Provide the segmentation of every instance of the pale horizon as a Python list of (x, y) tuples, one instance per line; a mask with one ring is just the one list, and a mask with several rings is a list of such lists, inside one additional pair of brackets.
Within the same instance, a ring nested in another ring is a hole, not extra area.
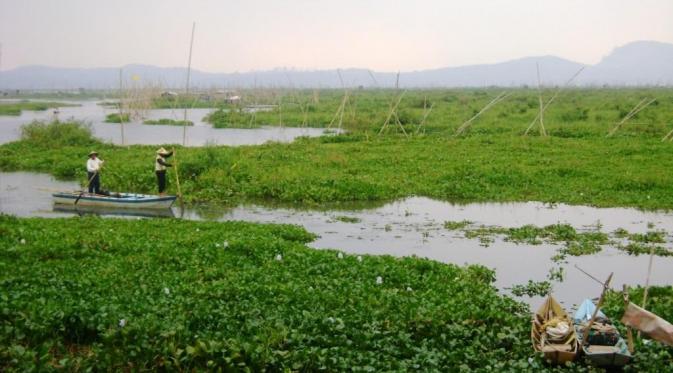
[(291, 0), (282, 2), (256, 1), (226, 4), (222, 2), (206, 0), (190, 2), (152, 0), (139, 3), (126, 0), (112, 3), (80, 0), (55, 1), (41, 0), (14, 1), (0, 0), (0, 42), (2, 46), (0, 69), (4, 71), (27, 65), (74, 68), (118, 67), (133, 64), (186, 68), (192, 22), (196, 22), (192, 68), (206, 72), (228, 73), (270, 70), (283, 68), (301, 71), (358, 68), (383, 72), (410, 71), (469, 65), (491, 64), (535, 56), (553, 56), (588, 65), (595, 64), (616, 48), (635, 41), (652, 41), (673, 43), (673, 2), (657, 0), (637, 1), (554, 1), (550, 0), (490, 1), (355, 1)]

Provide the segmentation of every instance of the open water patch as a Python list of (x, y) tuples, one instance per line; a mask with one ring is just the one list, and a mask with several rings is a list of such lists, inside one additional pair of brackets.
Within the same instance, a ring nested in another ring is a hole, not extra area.
[[(124, 133), (123, 145), (140, 145), (183, 144), (183, 131), (185, 131), (185, 145), (194, 147), (210, 145), (227, 145), (231, 146), (250, 145), (259, 145), (270, 141), (279, 142), (290, 142), (299, 137), (316, 137), (328, 133), (322, 128), (264, 126), (257, 128), (213, 128), (210, 124), (203, 121), (204, 117), (215, 109), (187, 109), (187, 120), (192, 121), (195, 125), (186, 127), (171, 125), (144, 125), (141, 120), (134, 120), (129, 123), (105, 123), (106, 115), (116, 113), (118, 109), (101, 105), (96, 101), (61, 101), (65, 103), (75, 105), (42, 111), (24, 111), (18, 116), (0, 116), (0, 144), (19, 140), (21, 136), (21, 127), (33, 121), (51, 121), (57, 119), (62, 121), (72, 119), (90, 124), (94, 136), (103, 141), (122, 146), (122, 126)], [(143, 112), (144, 119), (159, 119), (166, 118), (181, 121), (184, 117), (184, 109), (151, 109)]]
[[(574, 267), (579, 266), (602, 280), (614, 271), (613, 288), (620, 289), (623, 284), (644, 286), (649, 259), (647, 255), (634, 256), (620, 250), (612, 242), (601, 246), (601, 250), (593, 255), (567, 256), (562, 260), (552, 260), (563, 247), (563, 243), (543, 241), (537, 244), (508, 241), (496, 234), (486, 246), (480, 238), (467, 238), (464, 231), (444, 228), (447, 221), (469, 221), (471, 226), (514, 228), (529, 225), (541, 227), (556, 224), (568, 224), (579, 232), (603, 232), (612, 236), (619, 228), (634, 233), (645, 233), (655, 230), (665, 232), (663, 246), (671, 247), (673, 227), (673, 213), (665, 211), (645, 211), (627, 208), (599, 208), (558, 204), (551, 205), (537, 202), (513, 203), (482, 203), (458, 204), (421, 197), (412, 197), (383, 204), (358, 204), (357, 208), (332, 210), (307, 209), (300, 206), (267, 206), (260, 204), (245, 204), (233, 207), (210, 205), (193, 206), (182, 211), (174, 207), (170, 215), (186, 219), (222, 221), (237, 220), (267, 223), (297, 224), (320, 236), (309, 245), (317, 249), (330, 248), (341, 250), (347, 255), (358, 255), (362, 254), (424, 257), (447, 263), (464, 264), (479, 264), (496, 270), (496, 287), (505, 290), (515, 285), (525, 284), (529, 281), (551, 281), (555, 296), (568, 305), (575, 304), (588, 297), (596, 297), (601, 291), (600, 285), (591, 280)], [(62, 217), (77, 214), (97, 213), (107, 216), (121, 216), (133, 218), (144, 215), (133, 212), (73, 209), (54, 209), (51, 193), (57, 190), (74, 190), (79, 188), (77, 183), (57, 181), (47, 174), (17, 172), (13, 173), (0, 173), (0, 212), (20, 216)], [(673, 257), (655, 256), (651, 280), (651, 285), (673, 285)], [(540, 298), (521, 298), (533, 304), (539, 303)], [(556, 273), (556, 277), (550, 279), (550, 273)]]

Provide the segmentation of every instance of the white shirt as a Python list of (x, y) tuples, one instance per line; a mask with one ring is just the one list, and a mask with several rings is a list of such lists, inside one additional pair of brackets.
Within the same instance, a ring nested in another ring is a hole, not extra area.
[(96, 157), (97, 158), (92, 159), (88, 159), (87, 164), (87, 171), (90, 172), (96, 172), (100, 171), (101, 168), (104, 162), (104, 161)]

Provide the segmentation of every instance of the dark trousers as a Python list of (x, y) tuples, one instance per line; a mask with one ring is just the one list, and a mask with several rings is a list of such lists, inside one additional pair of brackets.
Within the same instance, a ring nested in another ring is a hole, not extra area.
[(163, 171), (155, 171), (157, 178), (158, 185), (158, 189), (159, 193), (163, 193), (165, 191), (166, 187), (166, 172), (165, 170)]
[(93, 193), (100, 194), (100, 178), (99, 173), (89, 172), (87, 172), (88, 178), (88, 180), (90, 180), (88, 187), (88, 191), (89, 193)]

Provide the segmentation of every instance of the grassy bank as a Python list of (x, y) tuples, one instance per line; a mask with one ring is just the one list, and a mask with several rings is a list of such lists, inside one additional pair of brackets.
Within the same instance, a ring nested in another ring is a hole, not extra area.
[[(256, 198), (317, 204), (331, 202), (386, 200), (414, 195), (425, 196), (459, 202), (490, 201), (525, 201), (562, 202), (602, 206), (631, 206), (649, 209), (673, 209), (673, 195), (669, 192), (673, 181), (673, 160), (670, 156), (671, 144), (650, 138), (634, 138), (629, 136), (577, 138), (472, 135), (464, 138), (424, 136), (407, 139), (401, 136), (367, 137), (363, 135), (346, 135), (313, 139), (301, 139), (290, 144), (268, 144), (263, 146), (178, 148), (178, 161), (183, 193), (192, 201), (237, 201)], [(0, 171), (27, 170), (48, 172), (58, 177), (85, 180), (84, 161), (93, 146), (107, 162), (102, 181), (106, 189), (139, 192), (153, 192), (155, 182), (151, 164), (157, 146), (140, 146), (120, 147), (101, 144), (94, 140), (80, 139), (74, 143), (65, 136), (40, 136), (39, 130), (22, 141), (0, 145)], [(42, 125), (43, 131), (59, 131), (51, 128), (58, 125)]]
[(0, 116), (17, 116), (21, 115), (21, 112), (25, 110), (32, 111), (44, 111), (52, 108), (72, 106), (78, 106), (76, 105), (59, 102), (46, 102), (24, 101), (19, 101), (17, 102), (0, 102)]

